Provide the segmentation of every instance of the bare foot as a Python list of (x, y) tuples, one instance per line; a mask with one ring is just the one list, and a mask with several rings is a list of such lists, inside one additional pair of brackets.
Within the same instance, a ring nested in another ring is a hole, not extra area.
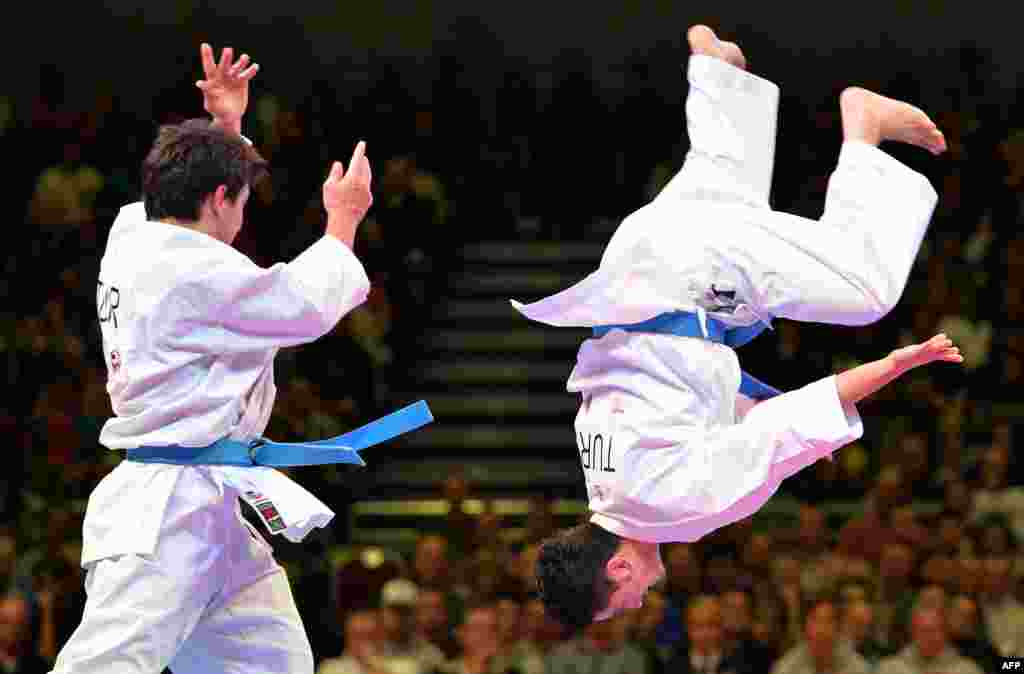
[(745, 69), (746, 65), (745, 57), (736, 43), (720, 41), (711, 28), (703, 25), (695, 25), (689, 29), (687, 36), (693, 54), (702, 54), (723, 60), (738, 68)]
[(848, 140), (858, 140), (876, 145), (883, 141), (903, 142), (923, 148), (938, 155), (947, 149), (944, 135), (924, 112), (910, 104), (892, 99), (858, 87), (851, 87), (843, 91), (840, 97), (840, 103), (844, 136)]

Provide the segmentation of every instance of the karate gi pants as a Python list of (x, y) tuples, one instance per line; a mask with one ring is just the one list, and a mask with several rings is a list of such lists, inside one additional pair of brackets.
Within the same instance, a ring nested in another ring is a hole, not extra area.
[(158, 674), (168, 665), (175, 674), (249, 673), (314, 674), (314, 658), (285, 573), (273, 558), (269, 544), (242, 518), (237, 491), (215, 478), (207, 467), (187, 467), (168, 503), (154, 554), (148, 555), (128, 554), (105, 558), (87, 565), (86, 583), (87, 600), (81, 624), (61, 650), (53, 672), (64, 674)]
[(836, 168), (829, 181), (823, 215), (817, 221), (771, 210), (769, 200), (775, 152), (779, 88), (773, 83), (708, 56), (693, 55), (688, 70), (690, 87), (685, 109), (691, 148), (682, 168), (646, 209), (657, 209), (657, 218), (680, 223), (679, 245), (685, 245), (689, 208), (697, 201), (739, 205), (730, 211), (735, 221), (701, 221), (701, 239), (710, 241), (714, 257), (742, 273), (737, 294), (759, 316), (844, 325), (862, 325), (878, 321), (898, 303), (939, 197), (928, 180), (875, 146), (851, 140), (842, 144)]

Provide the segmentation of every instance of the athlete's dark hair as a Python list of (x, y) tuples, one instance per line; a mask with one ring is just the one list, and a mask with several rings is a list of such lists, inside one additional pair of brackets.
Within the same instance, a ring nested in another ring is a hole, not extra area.
[(620, 537), (590, 522), (559, 532), (541, 543), (536, 568), (538, 592), (548, 614), (574, 633), (592, 623), (595, 615), (606, 608), (615, 584), (607, 577), (606, 564), (621, 546)]
[(170, 217), (189, 222), (198, 221), (201, 202), (221, 185), (226, 185), (226, 196), (234, 202), (245, 185), (250, 185), (266, 171), (267, 163), (252, 146), (239, 137), (228, 133), (204, 119), (193, 119), (177, 124), (162, 126), (150, 151), (142, 164), (141, 179), (144, 205), (148, 220), (157, 220)]

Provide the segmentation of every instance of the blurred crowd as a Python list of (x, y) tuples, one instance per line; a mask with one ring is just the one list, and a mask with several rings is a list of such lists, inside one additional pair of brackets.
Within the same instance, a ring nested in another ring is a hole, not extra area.
[(489, 512), (468, 518), (461, 508), (467, 487), (460, 477), (450, 478), (444, 487), (451, 513), (439, 532), (421, 536), (408, 560), (367, 549), (338, 567), (334, 582), (343, 652), (320, 663), (320, 673), (576, 674), (583, 671), (610, 674), (724, 673), (993, 672), (1001, 657), (1019, 655), (1024, 647), (1024, 564), (1010, 520), (992, 502), (1019, 492), (1006, 484), (1005, 447), (994, 446), (986, 454), (978, 483), (950, 481), (931, 513), (915, 508), (901, 473), (892, 469), (869, 490), (864, 511), (831, 528), (825, 509), (802, 504), (794, 527), (780, 529), (761, 526), (757, 516), (732, 524), (697, 543), (662, 546), (667, 578), (645, 598), (643, 607), (571, 635), (544, 615), (531, 573), (540, 540), (553, 531), (550, 504), (537, 500), (521, 543), (513, 549), (500, 543), (501, 518)]
[[(927, 174), (942, 194), (938, 211), (905, 296), (890, 318), (857, 330), (779, 322), (774, 332), (743, 349), (752, 372), (785, 389), (943, 330), (957, 341), (968, 359), (963, 368), (926, 368), (863, 407), (868, 436), (790, 480), (782, 490), (803, 502), (794, 529), (741, 521), (696, 544), (665, 547), (666, 581), (639, 611), (569, 636), (544, 617), (529, 576), (536, 544), (551, 527), (550, 505), (540, 499), (524, 539), (506, 541), (500, 516), (463, 513), (458, 488), (444, 495), (453, 507), (441, 531), (423, 536), (412, 551), (366, 549), (341, 560), (331, 552), (347, 543), (343, 522), (302, 546), (279, 546), (324, 674), (656, 674), (663, 671), (725, 672), (986, 671), (998, 655), (1024, 655), (1024, 587), (1018, 541), (1024, 530), (1024, 498), (1014, 421), (1022, 412), (1018, 386), (1024, 379), (1024, 129), (1014, 128), (1021, 102), (987, 100), (975, 61), (965, 56), (961, 73), (943, 73), (944, 95), (926, 103), (948, 138), (949, 152), (937, 160), (893, 147), (894, 154)], [(375, 204), (356, 244), (375, 288), (368, 301), (317, 344), (283, 351), (277, 360), (278, 404), (267, 435), (282, 440), (333, 435), (375, 415), (414, 351), (410, 346), (444, 283), (453, 250), (466, 239), (583, 238), (596, 218), (619, 218), (653, 195), (686, 153), (681, 90), (667, 95), (641, 60), (624, 69), (621, 89), (599, 88), (570, 57), (554, 71), (498, 70), (489, 89), (473, 86), (472, 71), (445, 61), (430, 105), (409, 98), (387, 68), (369, 74), (362, 89), (350, 96), (318, 81), (305, 99), (287, 100), (257, 91), (244, 129), (272, 164), (271, 176), (256, 188), (238, 246), (262, 265), (290, 259), (323, 232), (319, 190), (329, 161), (367, 137), (375, 173)], [(93, 286), (105, 237), (118, 208), (137, 198), (137, 169), (159, 124), (202, 114), (193, 88), (171, 88), (148, 116), (129, 112), (101, 86), (90, 100), (70, 99), (57, 67), (42, 69), (36, 100), (0, 99), (0, 149), (18, 161), (0, 198), (11, 222), (3, 254), (0, 348), (6, 374), (0, 401), (9, 477), (0, 483), (0, 664), (6, 672), (42, 671), (76, 625), (84, 598), (79, 560), (81, 515), (91, 490), (119, 459), (97, 445), (98, 429), (109, 414)], [(841, 136), (835, 101), (783, 95), (774, 208), (818, 216)], [(305, 470), (301, 478), (341, 513), (345, 507), (346, 472)], [(918, 100), (915, 80), (899, 77), (877, 86), (892, 95)], [(836, 500), (863, 505), (843, 513), (831, 507)]]

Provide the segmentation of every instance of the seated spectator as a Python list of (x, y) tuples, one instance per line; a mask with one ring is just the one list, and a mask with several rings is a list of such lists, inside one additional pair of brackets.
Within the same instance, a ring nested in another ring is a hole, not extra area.
[(962, 554), (957, 560), (957, 572), (955, 586), (955, 591), (959, 594), (976, 597), (981, 590), (983, 583), (983, 566), (981, 560), (972, 554)]
[(721, 606), (723, 637), (723, 650), (733, 659), (745, 662), (755, 672), (768, 671), (777, 654), (772, 652), (763, 644), (755, 639), (753, 633), (754, 608), (751, 594), (744, 590), (737, 589), (724, 592), (720, 597)]
[(667, 671), (673, 674), (717, 674), (727, 672), (739, 674), (748, 672), (752, 674), (758, 671), (750, 662), (743, 660), (738, 652), (730, 652), (725, 649), (722, 609), (721, 601), (717, 597), (705, 596), (694, 597), (686, 611), (686, 625), (687, 641), (677, 648), (667, 667)]
[(1009, 557), (989, 557), (982, 560), (982, 580), (979, 602), (988, 632), (994, 645), (1001, 655), (1008, 657), (1016, 657), (1024, 648), (1024, 607), (1013, 594), (1012, 561)]
[(936, 553), (929, 556), (920, 567), (919, 571), (919, 575), (921, 582), (933, 585), (938, 585), (944, 588), (952, 588), (956, 577), (956, 562), (951, 558), (940, 553)]
[(805, 638), (782, 657), (771, 670), (773, 674), (816, 674), (820, 672), (832, 672), (846, 674), (866, 674), (870, 671), (867, 661), (855, 651), (847, 641), (839, 638), (837, 622), (836, 607), (832, 600), (827, 598), (812, 601), (806, 613)]
[(976, 601), (967, 595), (958, 595), (951, 598), (947, 611), (947, 625), (950, 642), (960, 654), (972, 660), (985, 672), (996, 672), (1000, 661), (999, 654), (988, 638)]
[(317, 670), (317, 674), (418, 674), (418, 668), (408, 660), (397, 662), (388, 656), (384, 632), (377, 610), (360, 610), (351, 612), (345, 619), (344, 632), (345, 647), (341, 657), (325, 659)]
[(982, 670), (971, 660), (960, 655), (949, 642), (944, 609), (919, 606), (913, 610), (911, 624), (911, 643), (896, 655), (881, 660), (877, 670), (877, 674), (982, 674)]
[(845, 604), (842, 611), (842, 618), (840, 626), (840, 634), (843, 639), (847, 640), (855, 651), (865, 659), (872, 668), (876, 666), (880, 659), (889, 653), (877, 640), (874, 635), (874, 611), (872, 606), (869, 602), (862, 600), (856, 600)]
[(785, 633), (782, 641), (788, 649), (792, 647), (803, 638), (803, 597), (800, 582), (801, 570), (799, 560), (788, 554), (784, 554), (777, 557), (774, 564), (774, 576), (786, 618)]
[(662, 674), (672, 655), (673, 644), (664, 639), (664, 634), (660, 628), (664, 624), (667, 602), (664, 595), (656, 590), (652, 590), (646, 595), (642, 606), (631, 614), (633, 619), (628, 631), (628, 637), (631, 643), (644, 653), (648, 660), (648, 669), (651, 674)]
[(693, 544), (675, 543), (663, 547), (663, 558), (666, 570), (665, 585), (665, 597), (667, 601), (663, 630), (666, 639), (670, 642), (683, 638), (686, 608), (691, 600), (702, 593), (703, 585), (703, 569), (697, 546)]
[(1010, 456), (1010, 447), (1000, 444), (996, 444), (985, 450), (981, 460), (978, 488), (974, 491), (970, 514), (972, 521), (981, 521), (986, 515), (999, 514), (1007, 518), (1010, 527), (1018, 536), (1024, 534), (1024, 488), (1008, 486), (1008, 479)]
[(647, 661), (642, 652), (626, 640), (626, 631), (628, 614), (623, 614), (613, 619), (594, 623), (586, 627), (582, 635), (563, 643), (554, 649), (547, 661), (547, 674), (577, 674), (582, 671), (595, 672), (602, 674), (650, 674)]
[(50, 662), (39, 656), (36, 651), (32, 631), (32, 606), (26, 597), (15, 595), (6, 595), (0, 602), (0, 670), (7, 674), (46, 674), (50, 669)]
[(942, 511), (936, 519), (936, 525), (933, 530), (933, 539), (931, 546), (936, 553), (955, 558), (964, 552), (965, 537), (964, 532), (964, 521), (960, 515), (951, 511)]
[(913, 548), (908, 544), (899, 542), (889, 542), (883, 546), (879, 569), (879, 583), (876, 601), (876, 637), (885, 648), (896, 651), (905, 644), (906, 638), (904, 628), (907, 623), (914, 596), (911, 579), (914, 568), (915, 557)]
[(903, 472), (898, 466), (887, 466), (880, 473), (877, 485), (866, 500), (863, 514), (852, 518), (840, 529), (839, 536), (838, 551), (847, 556), (864, 558), (877, 563), (881, 554), (881, 549), (888, 533), (889, 513), (902, 496), (904, 487)]
[(532, 598), (524, 604), (523, 647), (545, 657), (562, 641), (565, 630), (562, 625), (547, 615), (543, 603), (540, 599)]
[(449, 630), (449, 624), (451, 613), (446, 595), (442, 590), (418, 588), (413, 620), (413, 649), (419, 659), (437, 663), (443, 662), (456, 652), (456, 645)]
[(501, 652), (500, 657), (505, 668), (514, 670), (522, 674), (544, 674), (544, 665), (543, 658), (539, 650), (531, 643), (523, 638), (524, 614), (524, 607), (519, 601), (509, 598), (500, 598), (496, 603), (499, 619), (499, 637)]
[(411, 659), (416, 662), (420, 673), (436, 673), (445, 661), (444, 654), (430, 643), (418, 638), (415, 626), (415, 608), (417, 603), (418, 591), (415, 585), (405, 578), (396, 578), (386, 582), (381, 591), (381, 606), (380, 617), (384, 627), (385, 636), (390, 656)]
[(456, 635), (459, 646), (459, 652), (457, 656), (443, 665), (442, 670), (445, 674), (525, 674), (520, 670), (515, 669), (510, 661), (503, 657), (500, 636), (500, 627), (498, 611), (493, 602), (469, 604), (465, 609), (463, 622), (456, 628)]

